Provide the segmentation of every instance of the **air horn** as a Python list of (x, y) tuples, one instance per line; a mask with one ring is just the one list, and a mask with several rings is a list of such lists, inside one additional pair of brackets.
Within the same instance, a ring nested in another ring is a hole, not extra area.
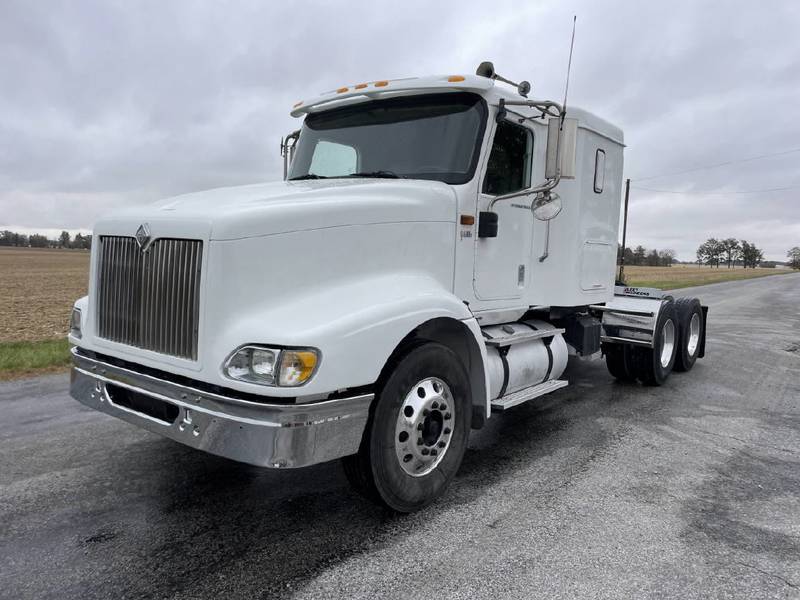
[(476, 75), (495, 80), (501, 81), (516, 87), (519, 94), (526, 98), (531, 89), (531, 84), (527, 81), (521, 81), (520, 83), (516, 83), (497, 74), (492, 62), (486, 61), (479, 65), (476, 71)]

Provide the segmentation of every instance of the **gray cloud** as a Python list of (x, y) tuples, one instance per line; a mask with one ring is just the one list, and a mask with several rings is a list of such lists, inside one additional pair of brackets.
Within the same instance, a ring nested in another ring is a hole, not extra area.
[[(536, 97), (561, 97), (572, 13), (579, 16), (570, 100), (620, 125), (626, 133), (626, 176), (634, 178), (629, 237), (632, 244), (675, 248), (682, 259), (691, 259), (698, 243), (707, 237), (732, 235), (752, 240), (765, 248), (769, 258), (782, 259), (787, 248), (800, 243), (800, 190), (747, 195), (723, 192), (800, 186), (800, 153), (639, 182), (635, 178), (800, 147), (800, 123), (795, 117), (800, 100), (800, 5), (793, 2), (746, 3), (542, 2), (357, 2), (343, 8), (333, 3), (200, 2), (3, 2), (0, 10), (0, 227), (88, 229), (98, 216), (111, 208), (193, 190), (278, 178), (280, 174), (277, 140), (298, 124), (287, 113), (294, 101), (355, 81), (432, 73), (471, 72), (481, 60), (492, 59), (502, 74), (532, 80)], [(684, 195), (649, 192), (646, 188), (688, 192)]]

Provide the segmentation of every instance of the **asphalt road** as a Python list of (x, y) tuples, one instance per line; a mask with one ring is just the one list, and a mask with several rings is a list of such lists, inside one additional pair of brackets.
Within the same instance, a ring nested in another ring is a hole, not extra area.
[(687, 289), (710, 306), (708, 353), (689, 374), (674, 374), (661, 389), (614, 383), (601, 361), (571, 363), (566, 375), (572, 385), (535, 404), (523, 405), (492, 420), (485, 429), (473, 433), (462, 469), (446, 497), (422, 513), (404, 517), (390, 515), (350, 492), (337, 462), (285, 473), (264, 470), (205, 455), (88, 409), (68, 397), (66, 375), (0, 384), (0, 598), (249, 598), (291, 596), (302, 598), (663, 598), (800, 598), (800, 274)]

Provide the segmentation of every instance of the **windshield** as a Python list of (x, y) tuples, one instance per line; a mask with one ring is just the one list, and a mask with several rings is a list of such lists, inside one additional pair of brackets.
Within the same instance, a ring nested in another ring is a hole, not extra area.
[(346, 177), (377, 177), (437, 180), (450, 184), (462, 184), (470, 180), (475, 170), (486, 119), (485, 103), (478, 95), (466, 93), (444, 93), (439, 94), (379, 100), (308, 115), (303, 125), (289, 176), (289, 180)]

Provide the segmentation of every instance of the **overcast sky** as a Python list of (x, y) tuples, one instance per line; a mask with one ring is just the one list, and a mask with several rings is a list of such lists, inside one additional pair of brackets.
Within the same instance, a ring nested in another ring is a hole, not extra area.
[[(629, 228), (629, 243), (677, 250), (680, 259), (693, 260), (696, 246), (708, 236), (747, 238), (765, 249), (767, 258), (783, 260), (787, 249), (800, 243), (800, 152), (664, 177), (642, 178), (800, 148), (800, 2), (638, 2), (486, 2), (266, 2), (13, 1), (0, 0), (0, 229), (33, 230), (90, 229), (96, 218), (116, 206), (146, 202), (183, 192), (281, 178), (278, 138), (299, 124), (287, 114), (293, 102), (351, 82), (427, 74), (471, 73), (482, 60), (493, 60), (500, 74), (533, 82), (533, 97), (562, 97), (572, 13), (579, 15), (569, 102), (586, 108), (623, 127), (627, 142), (625, 176), (633, 179)], [(792, 188), (751, 194), (732, 192)], [(683, 193), (655, 193), (645, 188)]]

